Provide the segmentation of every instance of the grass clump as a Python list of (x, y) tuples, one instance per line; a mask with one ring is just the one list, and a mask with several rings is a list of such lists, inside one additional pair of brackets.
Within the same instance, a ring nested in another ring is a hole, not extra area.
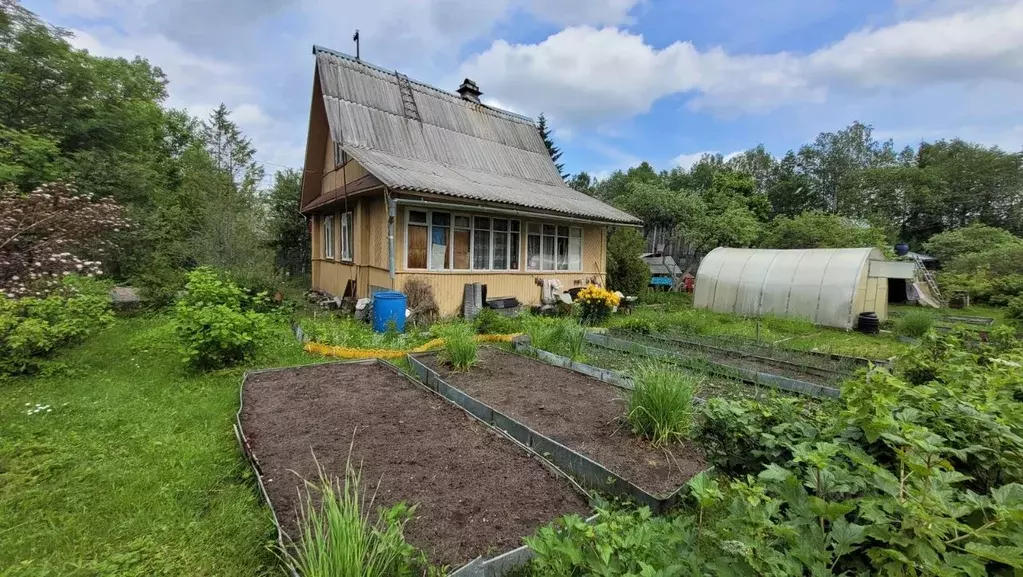
[(895, 332), (899, 335), (914, 338), (920, 338), (927, 334), (932, 328), (934, 324), (934, 318), (930, 313), (922, 311), (913, 311), (905, 314), (898, 318), (895, 323)]
[(471, 325), (464, 323), (452, 323), (440, 329), (441, 335), (445, 341), (444, 348), (441, 352), (441, 358), (450, 365), (456, 371), (465, 372), (478, 363), (479, 358), (478, 351), (479, 346), (474, 337), (474, 330)]
[(388, 509), (380, 509), (375, 522), (371, 517), (377, 490), (370, 494), (362, 484), (361, 472), (352, 466), (350, 453), (343, 480), (332, 478), (318, 465), (318, 479), (314, 482), (307, 481), (298, 519), (298, 536), (281, 554), (288, 566), (304, 577), (370, 577), (414, 574), (414, 567), (426, 565), (425, 556), (404, 540), (404, 526), (415, 512), (415, 506), (410, 507), (403, 502)]
[(700, 382), (697, 378), (680, 372), (678, 367), (661, 363), (645, 363), (638, 366), (635, 372), (635, 388), (628, 396), (628, 419), (635, 433), (650, 439), (655, 446), (682, 440), (690, 436), (695, 416), (694, 401)]
[(583, 356), (582, 351), (585, 344), (586, 329), (573, 319), (569, 318), (548, 318), (531, 316), (524, 319), (525, 332), (529, 336), (531, 346), (537, 349), (569, 357), (573, 360), (580, 360)]

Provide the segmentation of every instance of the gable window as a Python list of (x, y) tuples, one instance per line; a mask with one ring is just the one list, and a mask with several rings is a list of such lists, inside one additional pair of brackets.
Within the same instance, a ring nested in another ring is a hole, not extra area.
[(447, 270), (519, 270), (520, 252), (520, 222), (516, 220), (411, 209), (407, 212), (406, 229), (406, 269)]
[(532, 222), (527, 224), (527, 270), (544, 271), (582, 271), (582, 227), (536, 223)]
[(332, 260), (335, 258), (335, 245), (334, 222), (334, 215), (325, 215), (322, 222), (323, 236), (323, 255), (325, 259)]
[(340, 167), (347, 163), (349, 159), (348, 155), (343, 149), (340, 143), (334, 142), (334, 163), (335, 167)]
[(354, 238), (353, 227), (353, 212), (341, 213), (341, 234), (340, 238), (341, 244), (341, 260), (348, 261), (353, 261), (353, 255)]

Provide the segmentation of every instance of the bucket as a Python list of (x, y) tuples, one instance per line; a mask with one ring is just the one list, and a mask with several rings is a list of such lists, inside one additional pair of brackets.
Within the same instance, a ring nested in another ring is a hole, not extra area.
[(405, 294), (394, 291), (384, 291), (373, 294), (372, 325), (373, 330), (377, 332), (385, 332), (392, 321), (398, 333), (404, 333), (405, 327), (407, 300)]
[(875, 312), (865, 312), (859, 314), (857, 320), (857, 331), (867, 334), (878, 334), (880, 326), (880, 321)]

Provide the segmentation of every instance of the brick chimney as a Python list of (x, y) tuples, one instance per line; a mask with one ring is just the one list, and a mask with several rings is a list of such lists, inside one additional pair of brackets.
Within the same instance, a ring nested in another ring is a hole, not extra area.
[(466, 78), (456, 92), (464, 99), (476, 103), (480, 103), (480, 96), (482, 93), (476, 83), (470, 79)]

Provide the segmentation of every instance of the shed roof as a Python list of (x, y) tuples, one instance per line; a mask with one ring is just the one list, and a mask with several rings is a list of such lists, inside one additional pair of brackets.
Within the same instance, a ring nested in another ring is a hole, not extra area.
[(486, 202), (503, 203), (544, 211), (584, 217), (611, 222), (637, 224), (639, 219), (567, 186), (550, 157), (537, 128), (531, 119), (488, 106), (467, 101), (459, 96), (413, 80), (408, 81), (419, 120), (406, 117), (398, 73), (382, 69), (341, 53), (315, 46), (317, 69), (332, 139), (370, 173), (390, 188), (433, 193)]

